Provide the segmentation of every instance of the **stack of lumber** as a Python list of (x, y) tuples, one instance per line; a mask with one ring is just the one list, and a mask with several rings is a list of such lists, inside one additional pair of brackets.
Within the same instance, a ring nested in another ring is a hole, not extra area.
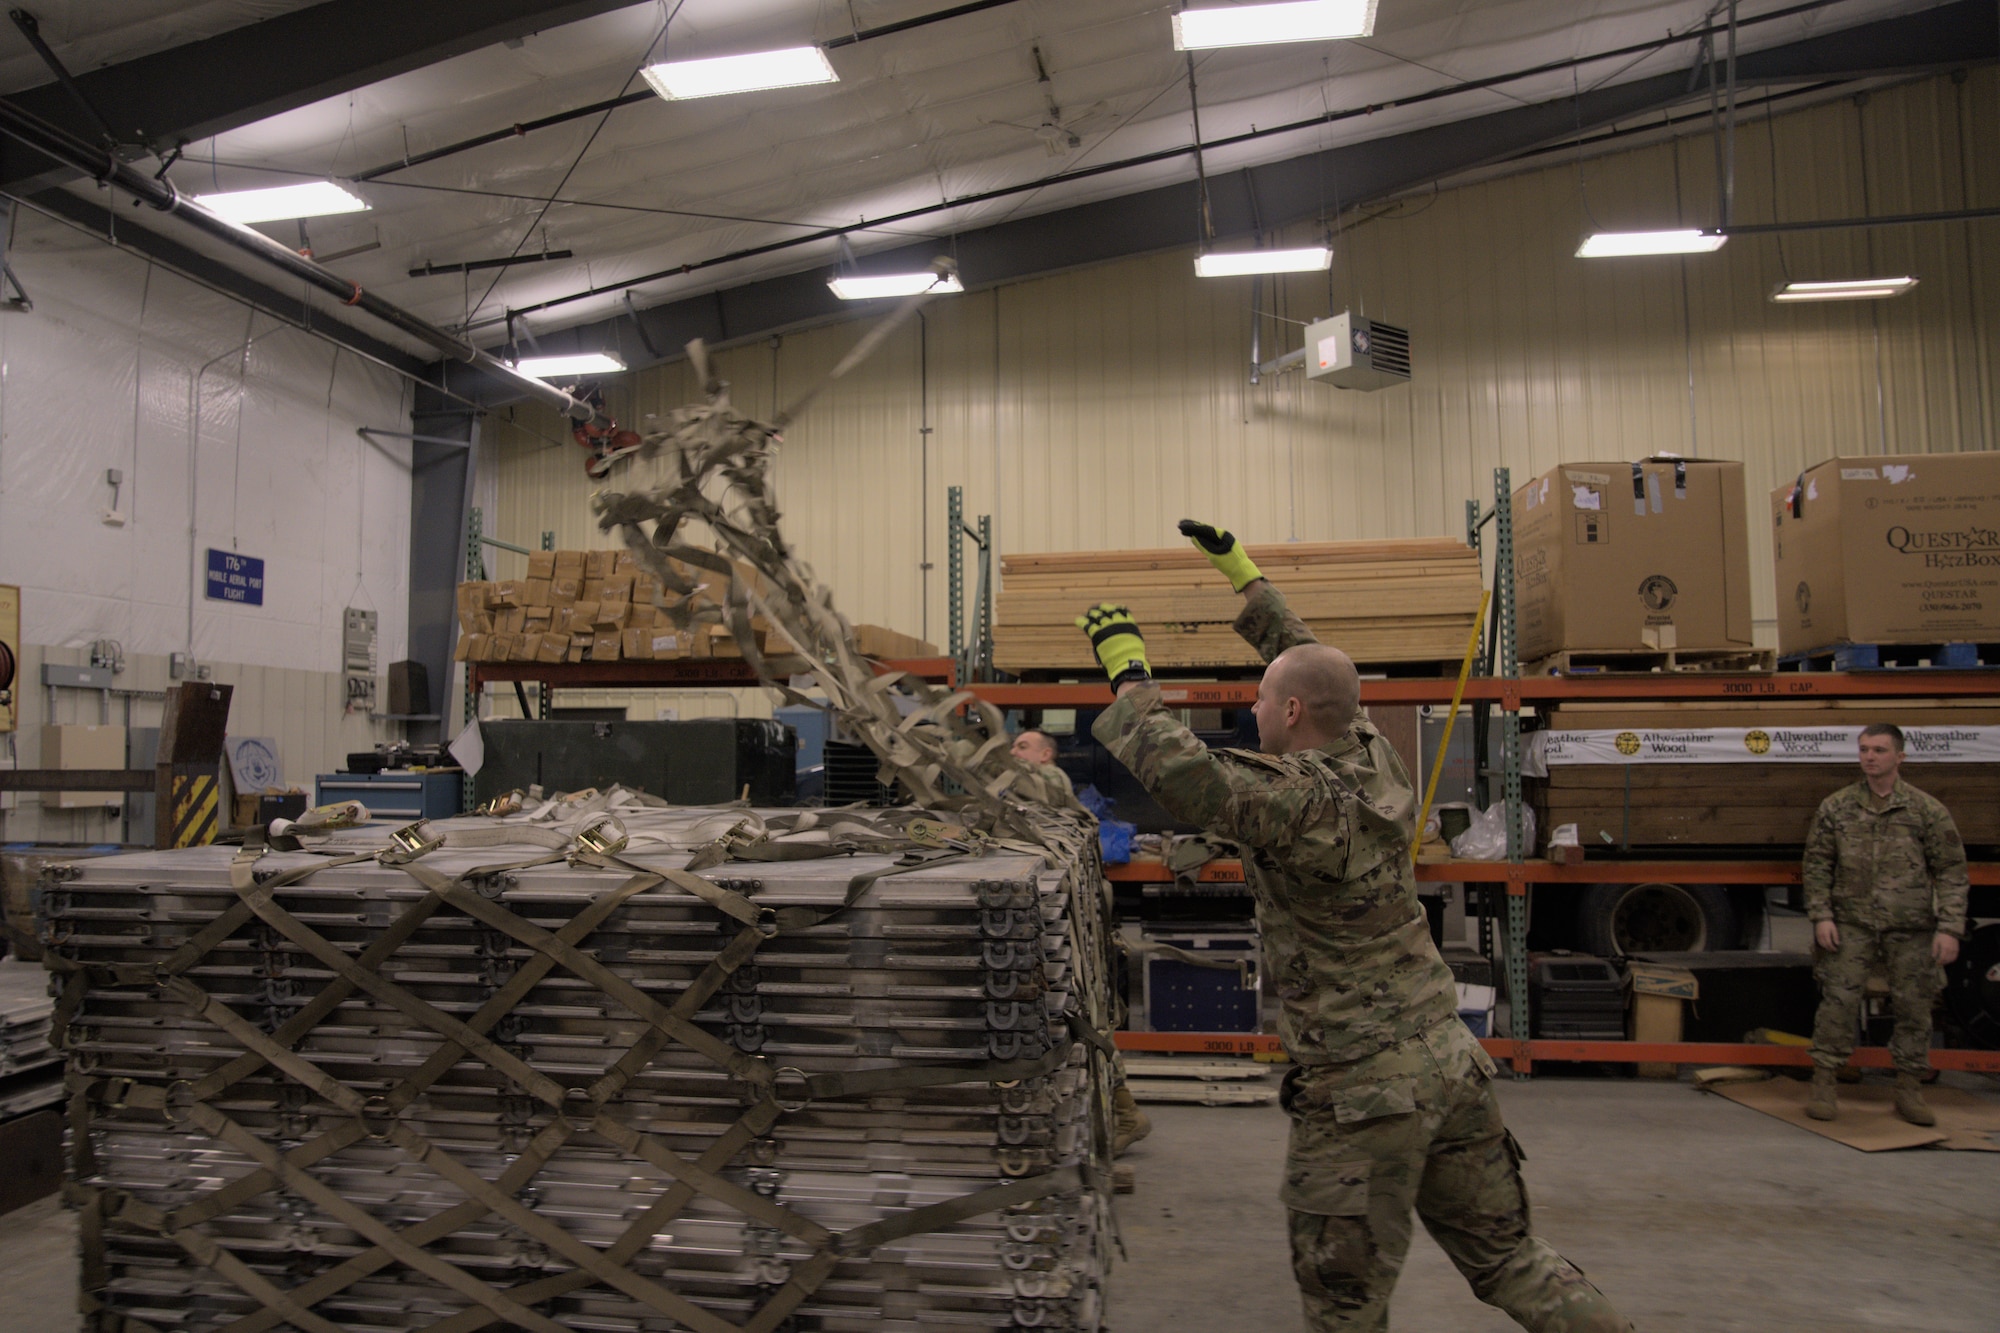
[[(996, 601), (995, 665), (1010, 672), (1085, 670), (1097, 665), (1088, 641), (1073, 621), (1087, 607), (1106, 600), (1129, 604), (1146, 637), (1149, 659), (1156, 668), (1254, 667), (1260, 659), (1230, 628), (1244, 603), (1191, 544), (1165, 550), (1045, 553), (1002, 557), (1003, 590)], [(1248, 553), (1317, 636), (1365, 665), (1461, 659), (1477, 615), (1482, 587), (1478, 556), (1465, 544), (1447, 538), (1252, 546)]]

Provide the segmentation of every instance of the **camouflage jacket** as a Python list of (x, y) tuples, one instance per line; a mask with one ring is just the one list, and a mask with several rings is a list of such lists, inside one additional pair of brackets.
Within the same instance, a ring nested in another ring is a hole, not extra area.
[(1041, 798), (1045, 804), (1060, 810), (1084, 810), (1075, 795), (1073, 784), (1067, 773), (1055, 764), (1030, 764), (1031, 772), (1042, 781), (1043, 790)]
[[(1416, 891), (1409, 855), (1416, 794), (1396, 751), (1365, 719), (1328, 748), (1277, 756), (1239, 749), (1211, 751), (1164, 708), (1157, 685), (1130, 691), (1097, 719), (1092, 732), (1171, 814), (1237, 846), (1257, 907), (1267, 974), (1282, 1002), (1280, 1034), (1293, 1060), (1312, 1065), (1360, 1060), (1455, 1017), (1454, 979), (1434, 948)], [(1274, 587), (1254, 584), (1236, 628), (1269, 660), (1291, 644), (1314, 641)]]
[(1803, 865), (1804, 895), (1807, 914), (1814, 922), (1832, 920), (1880, 930), (1928, 930), (1964, 937), (1969, 881), (1963, 844), (1950, 814), (1940, 801), (1898, 779), (1884, 809), (1875, 809), (1865, 778), (1837, 791), (1820, 804), (1810, 827)]

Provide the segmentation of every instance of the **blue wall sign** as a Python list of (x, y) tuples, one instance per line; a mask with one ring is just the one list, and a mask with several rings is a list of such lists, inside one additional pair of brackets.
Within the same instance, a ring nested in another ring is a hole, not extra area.
[(252, 605), (262, 605), (264, 598), (264, 560), (210, 548), (207, 552), (206, 596), (210, 599)]

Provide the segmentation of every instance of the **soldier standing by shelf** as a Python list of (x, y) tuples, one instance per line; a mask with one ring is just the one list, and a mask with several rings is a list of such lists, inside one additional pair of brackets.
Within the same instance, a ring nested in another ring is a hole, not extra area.
[(1956, 959), (1965, 932), (1969, 885), (1963, 842), (1944, 804), (1899, 779), (1905, 740), (1899, 727), (1881, 722), (1863, 728), (1858, 743), (1862, 779), (1828, 796), (1815, 812), (1802, 865), (1806, 911), (1814, 926), (1815, 973), (1822, 992), (1813, 1031), (1813, 1076), (1806, 1114), (1827, 1121), (1837, 1118), (1836, 1074), (1854, 1049), (1863, 990), (1870, 967), (1880, 965), (1887, 975), (1895, 1020), (1890, 1049), (1896, 1072), (1895, 1109), (1904, 1119), (1921, 1126), (1935, 1125), (1937, 1117), (1921, 1096), (1920, 1079), (1927, 1070), (1932, 1010), (1944, 967)]

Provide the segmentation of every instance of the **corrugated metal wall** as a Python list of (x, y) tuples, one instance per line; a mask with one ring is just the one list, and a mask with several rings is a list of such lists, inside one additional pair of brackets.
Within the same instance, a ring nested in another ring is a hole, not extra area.
[[(1003, 552), (1168, 546), (1181, 515), (1210, 517), (1254, 541), (1461, 534), (1465, 499), (1490, 500), (1492, 468), (1510, 466), (1517, 485), (1562, 461), (1628, 460), (1657, 450), (1745, 461), (1754, 517), (1768, 491), (1828, 455), (1993, 448), (2000, 290), (1993, 221), (1736, 238), (1715, 256), (1585, 262), (1573, 253), (1587, 231), (1713, 225), (1717, 186), (1713, 143), (1702, 136), (1439, 191), (1343, 230), (1333, 271), (1265, 284), (1263, 356), (1299, 345), (1301, 322), (1348, 306), (1412, 330), (1414, 382), (1377, 393), (1342, 392), (1287, 374), (1249, 385), (1252, 280), (1197, 281), (1184, 250), (938, 301), (789, 431), (779, 472), (790, 534), (854, 618), (944, 639), (944, 488), (963, 484), (969, 514), (992, 513)], [(1896, 214), (2000, 203), (2000, 72), (1986, 67), (1961, 82), (1945, 76), (1740, 126), (1735, 214), (1738, 223)], [(527, 408), (491, 427), (499, 470), (496, 532), (528, 545), (553, 528), (561, 545), (607, 544), (590, 526), (582, 458), (552, 415)], [(718, 361), (740, 407), (762, 415), (812, 383), (862, 332), (852, 323), (724, 352)], [(1916, 274), (1918, 290), (1896, 301), (1779, 307), (1767, 295), (1780, 280)], [(622, 422), (686, 402), (692, 392), (684, 363), (637, 374), (613, 396)], [(1770, 543), (1752, 523), (1760, 643), (1773, 644)]]

